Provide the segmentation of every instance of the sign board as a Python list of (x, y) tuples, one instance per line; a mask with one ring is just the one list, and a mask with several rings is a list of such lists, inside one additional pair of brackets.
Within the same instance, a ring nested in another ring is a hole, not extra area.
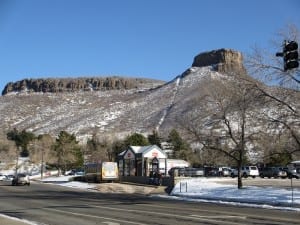
[(144, 155), (144, 158), (166, 158), (166, 155), (162, 153), (160, 149), (154, 148), (152, 149)]
[(135, 159), (135, 154), (130, 150), (129, 150), (125, 153), (124, 158), (125, 159)]

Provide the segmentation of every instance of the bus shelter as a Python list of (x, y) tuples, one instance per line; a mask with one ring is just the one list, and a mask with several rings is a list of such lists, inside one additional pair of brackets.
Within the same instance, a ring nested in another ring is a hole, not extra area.
[[(163, 170), (166, 175), (166, 169), (165, 165), (167, 165), (166, 161), (167, 157), (166, 153), (162, 149), (155, 145), (149, 146), (130, 146), (124, 151), (118, 155), (119, 171), (120, 176), (148, 176), (154, 172), (159, 172)], [(163, 161), (165, 163), (159, 163)]]

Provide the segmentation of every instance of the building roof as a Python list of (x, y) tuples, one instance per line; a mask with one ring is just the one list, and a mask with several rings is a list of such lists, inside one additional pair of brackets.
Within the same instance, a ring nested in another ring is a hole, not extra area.
[(156, 145), (150, 145), (148, 146), (129, 146), (128, 149), (127, 149), (119, 154), (119, 156), (125, 156), (125, 155), (128, 151), (132, 151), (135, 155), (141, 155), (145, 156), (148, 152), (148, 155), (151, 151), (155, 151), (156, 149), (156, 154), (153, 154), (152, 157), (156, 157), (156, 155), (157, 155), (161, 156), (158, 158), (166, 158), (167, 156), (164, 150), (163, 150)]

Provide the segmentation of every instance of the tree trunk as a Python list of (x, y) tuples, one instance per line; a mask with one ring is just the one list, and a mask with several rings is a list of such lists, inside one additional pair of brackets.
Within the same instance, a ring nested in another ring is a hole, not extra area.
[(238, 180), (238, 189), (239, 189), (243, 188), (242, 179), (240, 172), (239, 171)]
[[(241, 157), (238, 163), (238, 189), (239, 189), (243, 188), (242, 179), (242, 173), (241, 169), (243, 169), (241, 167), (242, 161)], [(241, 153), (240, 155), (242, 155)]]

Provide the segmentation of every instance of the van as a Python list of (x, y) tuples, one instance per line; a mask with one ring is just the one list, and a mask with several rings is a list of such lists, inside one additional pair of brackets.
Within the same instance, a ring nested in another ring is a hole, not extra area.
[[(249, 176), (253, 178), (255, 178), (259, 176), (259, 171), (257, 166), (242, 166), (241, 169), (241, 176), (245, 178), (249, 177)], [(231, 168), (231, 175), (229, 175), (233, 178), (238, 176), (238, 170), (235, 168)]]
[(102, 182), (109, 182), (118, 181), (119, 179), (119, 175), (118, 166), (117, 162), (106, 162), (96, 163), (92, 162), (90, 163), (86, 163), (84, 166), (84, 176), (86, 181), (89, 182), (93, 182), (97, 183)]
[(287, 176), (287, 172), (281, 167), (265, 167), (261, 169), (260, 173), (260, 177), (262, 178), (266, 177), (271, 178), (271, 177), (276, 178), (280, 177), (281, 178), (286, 178)]
[(246, 166), (242, 167), (242, 176), (246, 178), (249, 176), (251, 176), (253, 178), (257, 177), (258, 175), (259, 177), (259, 171), (257, 166)]

